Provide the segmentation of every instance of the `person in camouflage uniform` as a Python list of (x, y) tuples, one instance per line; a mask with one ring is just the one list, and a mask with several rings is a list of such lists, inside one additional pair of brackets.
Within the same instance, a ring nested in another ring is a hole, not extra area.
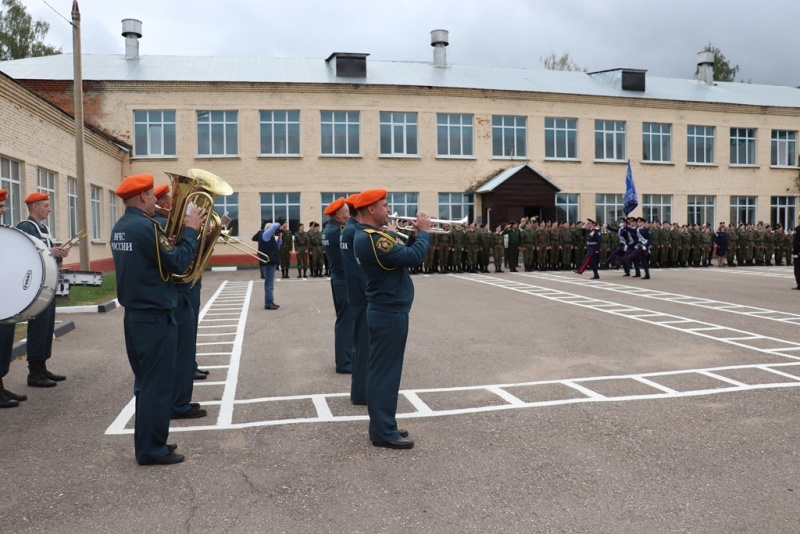
[(494, 244), (494, 238), (488, 223), (484, 223), (482, 227), (483, 231), (481, 232), (481, 248), (480, 261), (482, 272), (489, 273), (488, 269), (491, 259), (492, 251)]
[(459, 273), (463, 272), (463, 257), (466, 237), (465, 232), (460, 225), (454, 227), (452, 231), (452, 237), (453, 247), (451, 251), (452, 255), (452, 264), (455, 271)]
[(611, 246), (610, 239), (610, 232), (606, 223), (604, 223), (600, 226), (601, 242), (599, 253), (598, 256), (599, 269), (605, 269), (606, 267), (605, 263), (611, 251), (610, 246)]
[(793, 257), (793, 253), (792, 249), (794, 237), (794, 231), (791, 227), (787, 227), (785, 231), (786, 233), (786, 242), (787, 244), (785, 250), (786, 266), (792, 266), (794, 261)]
[(561, 247), (561, 270), (572, 270), (573, 242), (573, 236), (568, 223), (564, 222), (560, 226), (559, 230)]
[(533, 265), (535, 260), (534, 257), (536, 246), (536, 231), (533, 227), (534, 223), (527, 223), (524, 228), (521, 229), (521, 234), (524, 272), (529, 272), (533, 270)]
[(702, 238), (699, 224), (695, 224), (694, 226), (689, 226), (688, 232), (690, 236), (690, 256), (689, 265), (695, 267), (700, 267), (701, 250)]
[(511, 221), (508, 227), (503, 232), (508, 238), (508, 248), (507, 246), (508, 256), (507, 260), (510, 272), (517, 272), (519, 253), (521, 245), (521, 234), (515, 221)]
[(745, 231), (745, 262), (749, 265), (754, 265), (755, 235), (755, 230), (753, 224), (748, 224)]
[(735, 227), (733, 223), (730, 223), (728, 227), (727, 236), (728, 242), (727, 255), (726, 259), (727, 261), (727, 265), (732, 267), (736, 265), (735, 259), (737, 251), (737, 241), (738, 235)]
[(759, 221), (753, 232), (753, 257), (755, 265), (764, 265), (765, 248), (765, 233), (763, 223)]
[(309, 263), (308, 253), (309, 241), (309, 233), (305, 232), (304, 225), (300, 224), (297, 232), (294, 237), (296, 254), (296, 258), (298, 270), (298, 277), (306, 278), (306, 273)]
[(585, 239), (582, 232), (583, 222), (579, 221), (569, 227), (573, 236), (573, 265), (576, 267), (580, 265), (585, 255)]
[(561, 236), (557, 222), (552, 223), (548, 223), (548, 229), (550, 246), (550, 250), (548, 262), (551, 270), (557, 270), (559, 266), (562, 246), (561, 241)]
[(670, 233), (670, 267), (679, 267), (681, 248), (681, 243), (680, 228), (678, 223), (673, 223)]
[(704, 225), (700, 235), (701, 239), (701, 267), (710, 267), (710, 259), (712, 252), (713, 239), (714, 235), (708, 225)]
[(323, 255), (324, 251), (322, 243), (322, 236), (319, 223), (313, 222), (311, 224), (309, 235), (310, 263), (310, 269), (313, 277), (322, 277), (323, 261)]
[(436, 271), (435, 263), (436, 261), (437, 250), (439, 246), (440, 238), (443, 234), (435, 233), (430, 233), (430, 243), (424, 259), (424, 272), (429, 274)]
[(452, 232), (439, 234), (438, 241), (438, 263), (439, 271), (443, 273), (449, 272), (450, 269), (449, 264), (450, 256), (452, 245)]
[(291, 254), (293, 246), (293, 239), (291, 231), (290, 233), (288, 222), (284, 222), (281, 226), (281, 237), (282, 241), (280, 247), (280, 265), (282, 276), (282, 278), (290, 278), (289, 272), (291, 264)]
[(737, 265), (743, 266), (746, 265), (746, 227), (744, 223), (739, 223), (737, 231), (737, 240), (736, 238), (737, 246)]
[(467, 270), (472, 273), (477, 272), (478, 262), (478, 253), (481, 237), (478, 233), (476, 225), (474, 222), (469, 224), (465, 237), (466, 247), (466, 256)]
[(776, 224), (774, 237), (775, 247), (774, 257), (776, 266), (782, 266), (785, 254), (786, 240), (786, 235), (781, 224)]
[(681, 266), (685, 268), (689, 266), (691, 262), (691, 236), (687, 225), (683, 225), (681, 228), (681, 254), (680, 258)]
[(494, 232), (489, 234), (491, 238), (492, 246), (492, 252), (495, 269), (495, 273), (503, 273), (502, 267), (504, 262), (504, 251), (505, 237), (501, 225), (498, 224)]
[[(765, 250), (763, 259), (765, 265), (770, 266), (772, 265), (772, 259), (775, 252), (775, 234), (770, 224), (765, 227), (764, 238), (764, 250)], [(776, 262), (777, 265), (777, 259)]]
[(662, 236), (660, 232), (660, 223), (656, 218), (651, 225), (651, 250), (650, 255), (651, 261), (649, 267), (652, 268), (659, 268), (661, 264), (661, 253), (663, 244), (662, 241)]
[(550, 236), (544, 222), (541, 222), (535, 230), (535, 247), (536, 253), (534, 270), (538, 270), (542, 271), (547, 270), (547, 263), (549, 259), (550, 243)]

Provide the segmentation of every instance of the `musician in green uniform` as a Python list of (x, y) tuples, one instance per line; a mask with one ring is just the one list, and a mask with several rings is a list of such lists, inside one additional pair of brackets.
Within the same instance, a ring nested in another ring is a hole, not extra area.
[(173, 313), (177, 303), (177, 291), (170, 275), (184, 273), (193, 261), (197, 250), (197, 233), (206, 217), (206, 210), (191, 208), (183, 221), (183, 230), (174, 245), (153, 218), (156, 200), (152, 175), (136, 175), (124, 179), (115, 192), (126, 204), (125, 214), (117, 221), (112, 230), (110, 243), (116, 271), (118, 301), (125, 308), (124, 323), (125, 339), (129, 362), (134, 375), (135, 410), (134, 439), (136, 458), (140, 465), (171, 464), (183, 461), (184, 456), (174, 452), (176, 446), (167, 444), (174, 389), (173, 375), (177, 348), (177, 327)]
[(297, 232), (294, 237), (296, 254), (296, 259), (298, 270), (298, 277), (306, 278), (308, 266), (308, 261), (309, 233), (305, 231), (304, 225), (300, 224)]

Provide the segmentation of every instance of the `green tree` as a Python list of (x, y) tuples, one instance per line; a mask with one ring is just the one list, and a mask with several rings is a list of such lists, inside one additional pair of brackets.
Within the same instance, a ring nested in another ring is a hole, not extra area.
[(2, 0), (0, 7), (0, 60), (6, 60), (60, 54), (62, 49), (46, 45), (43, 41), (50, 28), (49, 22), (39, 20), (35, 22), (25, 7), (17, 0)]
[(549, 70), (570, 71), (575, 71), (586, 72), (586, 69), (580, 67), (570, 57), (569, 52), (565, 52), (559, 57), (555, 52), (551, 52), (549, 55), (540, 57), (540, 60), (545, 69)]
[[(713, 46), (710, 42), (702, 51), (714, 53), (713, 76), (714, 81), (733, 82), (740, 69), (739, 65), (731, 66), (730, 63), (722, 53), (719, 48)], [(699, 72), (696, 68), (695, 75)]]

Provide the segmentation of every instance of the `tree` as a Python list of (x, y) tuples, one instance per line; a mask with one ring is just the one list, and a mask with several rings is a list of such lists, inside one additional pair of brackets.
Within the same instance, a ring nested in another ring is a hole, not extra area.
[[(733, 82), (740, 69), (738, 64), (732, 67), (727, 59), (718, 48), (709, 43), (702, 51), (714, 53), (713, 76), (713, 81)], [(697, 76), (699, 68), (694, 72)]]
[(0, 11), (0, 60), (4, 60), (60, 54), (62, 49), (46, 45), (43, 41), (50, 28), (49, 22), (38, 20), (34, 22), (24, 5), (17, 0), (2, 0)]
[(551, 52), (549, 55), (540, 57), (540, 59), (545, 69), (551, 70), (568, 71), (577, 71), (586, 72), (586, 69), (582, 68), (573, 62), (568, 52), (564, 52), (560, 57), (555, 52)]

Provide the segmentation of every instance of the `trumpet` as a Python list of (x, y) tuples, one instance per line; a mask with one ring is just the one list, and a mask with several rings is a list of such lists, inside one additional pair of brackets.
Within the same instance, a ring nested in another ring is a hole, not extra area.
[[(468, 221), (468, 217), (465, 217), (459, 220), (430, 219), (431, 223), (431, 227), (428, 233), (439, 233), (443, 234), (452, 232), (454, 226), (458, 226), (465, 227)], [(397, 226), (398, 230), (415, 231), (416, 229), (412, 224), (400, 225), (398, 221), (417, 221), (416, 217), (399, 216), (396, 211), (395, 213), (389, 216), (389, 220)]]

